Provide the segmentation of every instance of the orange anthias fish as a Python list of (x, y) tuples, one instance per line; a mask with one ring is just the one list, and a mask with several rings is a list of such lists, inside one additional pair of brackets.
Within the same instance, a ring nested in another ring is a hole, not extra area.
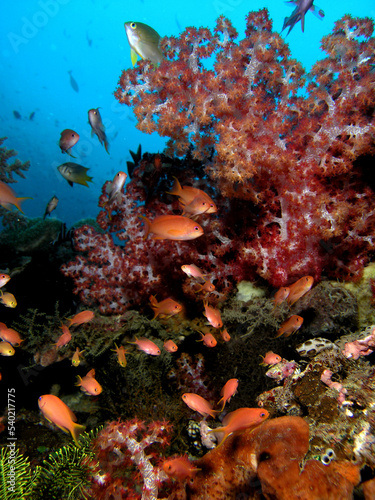
[(0, 181), (0, 205), (4, 207), (5, 209), (10, 210), (12, 205), (16, 206), (20, 212), (24, 213), (21, 208), (21, 202), (27, 199), (32, 199), (28, 197), (17, 197), (12, 189), (5, 183)]
[(96, 134), (99, 140), (100, 144), (104, 145), (106, 151), (109, 155), (109, 144), (105, 132), (105, 128), (102, 122), (101, 116), (98, 108), (94, 109), (90, 109), (88, 112), (88, 119), (91, 126), (91, 136)]
[(66, 153), (72, 157), (75, 158), (71, 153), (71, 149), (78, 141), (80, 137), (78, 133), (77, 134), (74, 130), (68, 129), (66, 129), (61, 132), (61, 136), (59, 142), (59, 146), (61, 150), (62, 153)]
[(69, 319), (69, 323), (68, 327), (70, 327), (74, 325), (79, 325), (91, 321), (94, 317), (95, 316), (93, 312), (89, 310), (85, 310), (73, 316), (73, 317)]
[(181, 457), (171, 458), (164, 461), (162, 467), (165, 473), (169, 476), (182, 481), (188, 478), (193, 478), (200, 469), (193, 466), (193, 465), (186, 456), (179, 456)]
[(270, 365), (274, 365), (282, 361), (282, 357), (276, 354), (271, 351), (269, 351), (265, 354), (264, 358), (261, 354), (260, 356), (262, 357), (262, 361), (260, 364), (260, 365), (265, 366)]
[(229, 379), (223, 387), (221, 391), (222, 398), (217, 402), (218, 406), (221, 401), (224, 403), (220, 411), (223, 411), (225, 406), (227, 402), (230, 402), (231, 398), (237, 393), (238, 383), (238, 379), (232, 378), (234, 379)]
[(5, 356), (13, 356), (15, 352), (14, 348), (13, 347), (9, 342), (3, 341), (1, 342), (0, 343), (0, 355)]
[(223, 444), (227, 437), (233, 433), (242, 430), (248, 429), (258, 425), (268, 418), (269, 414), (268, 410), (257, 408), (239, 408), (225, 416), (222, 422), (224, 426), (209, 431), (209, 433), (218, 433), (222, 435), (219, 445)]
[(176, 215), (164, 215), (157, 217), (151, 222), (147, 217), (140, 215), (139, 217), (145, 221), (145, 230), (146, 228), (145, 239), (149, 234), (153, 234), (152, 239), (156, 239), (160, 240), (165, 239), (180, 241), (185, 241), (195, 239), (203, 235), (204, 233), (202, 228), (198, 223), (187, 217)]
[(198, 286), (200, 287), (196, 290), (196, 293), (202, 293), (206, 295), (211, 292), (215, 291), (215, 285), (213, 285), (210, 281), (206, 281), (204, 284)]
[(182, 215), (188, 214), (187, 216), (195, 217), (195, 216), (206, 213), (212, 213), (217, 212), (216, 205), (212, 201), (212, 199), (210, 203), (204, 196), (198, 195), (188, 204), (184, 204), (180, 199), (180, 205), (183, 210)]
[(215, 418), (215, 414), (217, 411), (212, 409), (212, 407), (209, 402), (202, 397), (194, 393), (186, 393), (182, 395), (182, 400), (194, 411), (196, 411), (205, 417), (209, 415), (213, 418)]
[(217, 212), (217, 208), (215, 204), (211, 198), (203, 191), (197, 188), (190, 186), (181, 186), (177, 178), (175, 178), (174, 184), (171, 191), (167, 193), (180, 197), (179, 198), (179, 202), (183, 210), (183, 214), (188, 213), (192, 215), (198, 215), (201, 213), (213, 213)]
[(11, 279), (9, 275), (5, 274), (0, 274), (0, 288), (2, 287)]
[(7, 328), (5, 324), (4, 323), (0, 323), (0, 338), (4, 341), (8, 342), (13, 345), (17, 346), (21, 344), (23, 340), (18, 332), (11, 328)]
[(95, 369), (93, 369), (88, 372), (86, 376), (82, 378), (79, 376), (77, 376), (78, 380), (76, 384), (76, 385), (81, 387), (81, 389), (85, 394), (95, 396), (101, 394), (102, 390), (102, 388), (95, 378)]
[(171, 298), (168, 298), (158, 302), (155, 296), (151, 295), (149, 299), (151, 307), (154, 312), (154, 320), (158, 315), (162, 318), (169, 318), (174, 315), (180, 313), (182, 310), (182, 306)]
[(313, 285), (315, 279), (311, 276), (305, 276), (297, 281), (293, 284), (289, 286), (289, 293), (287, 301), (291, 307), (295, 302), (309, 291)]
[(157, 356), (161, 353), (160, 349), (155, 343), (150, 340), (146, 338), (143, 338), (137, 339), (133, 342), (129, 342), (129, 343), (136, 344), (138, 348), (138, 349), (143, 351), (147, 354)]
[(172, 353), (177, 351), (178, 350), (178, 346), (171, 340), (166, 340), (168, 341), (164, 342), (164, 349), (168, 352)]
[(275, 338), (279, 337), (283, 335), (287, 337), (294, 333), (301, 327), (303, 323), (303, 319), (302, 317), (297, 315), (293, 315), (284, 322), (278, 330), (277, 334)]
[(231, 340), (230, 334), (228, 333), (227, 329), (225, 329), (221, 331), (221, 336), (224, 341), (227, 342)]
[(85, 431), (85, 427), (76, 423), (76, 416), (64, 402), (56, 396), (49, 394), (38, 397), (38, 403), (39, 407), (45, 417), (48, 421), (53, 423), (63, 431), (67, 433), (70, 432), (76, 445), (79, 446), (78, 439), (79, 434)]
[(182, 265), (181, 267), (182, 271), (188, 275), (188, 277), (199, 278), (200, 278), (205, 281), (205, 276), (206, 276), (195, 264), (192, 264), (188, 265)]
[(115, 350), (112, 350), (118, 355), (117, 360), (121, 367), (125, 368), (127, 364), (126, 355), (128, 351), (122, 346), (118, 347), (115, 343)]
[(275, 308), (283, 302), (288, 296), (290, 292), (290, 288), (288, 287), (281, 287), (276, 293), (273, 300), (274, 300), (274, 308)]
[(12, 294), (8, 292), (2, 292), (0, 289), (1, 297), (0, 295), (0, 300), (3, 304), (5, 307), (14, 308), (17, 306), (17, 302), (16, 299), (13, 294)]
[(62, 327), (61, 327), (63, 332), (62, 334), (54, 345), (56, 345), (57, 348), (64, 346), (69, 343), (72, 337), (68, 327), (66, 325), (62, 325)]
[(203, 304), (204, 304), (205, 312), (203, 313), (206, 317), (210, 324), (215, 328), (221, 328), (223, 325), (220, 312), (219, 310), (213, 307), (208, 304), (208, 301), (204, 301)]
[(202, 334), (204, 333), (200, 332), (201, 336), (202, 336), (200, 340), (201, 341), (208, 347), (215, 347), (217, 344), (217, 342), (214, 336), (210, 333)]
[(72, 366), (76, 366), (75, 367), (79, 366), (80, 362), (80, 358), (82, 355), (84, 351), (83, 349), (81, 352), (77, 346), (75, 353), (73, 354), (72, 361)]

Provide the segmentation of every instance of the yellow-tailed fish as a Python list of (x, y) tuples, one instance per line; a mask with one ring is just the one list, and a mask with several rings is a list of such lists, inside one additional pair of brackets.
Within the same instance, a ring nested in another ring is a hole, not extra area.
[(17, 302), (16, 299), (13, 294), (12, 294), (8, 292), (1, 292), (1, 289), (0, 291), (1, 295), (0, 297), (0, 301), (7, 307), (14, 308), (17, 306)]
[(75, 367), (79, 366), (80, 362), (80, 358), (82, 355), (84, 351), (83, 349), (81, 352), (77, 346), (75, 353), (73, 354), (72, 361), (72, 366), (76, 366)]
[(133, 67), (137, 61), (137, 56), (150, 61), (155, 64), (161, 64), (163, 57), (160, 48), (159, 49), (160, 36), (152, 27), (140, 22), (126, 22), (124, 24), (126, 33), (131, 50), (131, 59)]
[(87, 182), (92, 182), (92, 177), (88, 176), (86, 172), (90, 169), (83, 166), (73, 162), (67, 162), (62, 164), (57, 168), (60, 173), (67, 181), (69, 185), (73, 187), (73, 183), (80, 184), (84, 186), (89, 187)]
[(0, 344), (0, 355), (5, 356), (13, 356), (15, 352), (14, 348), (13, 347), (10, 343), (5, 341), (1, 341)]

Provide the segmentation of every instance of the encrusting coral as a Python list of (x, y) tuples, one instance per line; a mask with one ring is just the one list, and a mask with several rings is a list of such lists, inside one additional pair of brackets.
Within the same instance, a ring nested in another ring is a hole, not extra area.
[(325, 465), (316, 460), (304, 460), (309, 447), (309, 426), (301, 417), (279, 417), (265, 422), (251, 431), (244, 431), (228, 438), (225, 443), (209, 452), (202, 458), (193, 462), (194, 466), (200, 469), (193, 479), (184, 484), (170, 498), (174, 500), (204, 500), (208, 498), (215, 500), (234, 500), (240, 497), (256, 500), (263, 498), (271, 500), (351, 500), (354, 487), (360, 480), (359, 467), (347, 461), (338, 461)]

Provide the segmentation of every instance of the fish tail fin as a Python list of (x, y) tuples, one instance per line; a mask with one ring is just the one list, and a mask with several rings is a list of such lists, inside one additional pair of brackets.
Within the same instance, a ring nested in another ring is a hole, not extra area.
[(223, 404), (221, 410), (218, 411), (221, 413), (223, 411), (225, 406), (226, 402), (224, 399), (224, 397), (222, 397), (217, 403), (218, 406), (221, 401)]
[(182, 190), (182, 188), (177, 178), (175, 176), (174, 178), (174, 183), (172, 187), (172, 190), (167, 192), (169, 194), (180, 196), (180, 194)]
[(77, 376), (77, 382), (75, 384), (76, 386), (80, 386), (82, 381), (81, 377), (78, 375)]
[(211, 414), (209, 415), (213, 418), (216, 418), (216, 414), (222, 412), (219, 410), (214, 410), (212, 409), (209, 414)]
[(150, 295), (149, 300), (152, 306), (157, 306), (158, 304), (156, 297), (152, 295)]
[(102, 142), (104, 145), (105, 149), (108, 154), (110, 154), (109, 151), (109, 143), (105, 132), (103, 128), (102, 133)]
[(151, 227), (151, 223), (149, 219), (146, 216), (140, 215), (138, 217), (144, 220), (145, 227), (145, 231), (144, 238), (145, 240), (147, 238), (150, 232)]
[(71, 434), (75, 443), (78, 446), (76, 447), (80, 447), (78, 440), (79, 435), (84, 432), (86, 428), (85, 426), (74, 423), (73, 427), (71, 430)]
[(23, 210), (21, 208), (21, 204), (24, 200), (31, 199), (33, 198), (29, 197), (18, 197), (16, 202), (15, 205), (22, 214), (23, 212)]

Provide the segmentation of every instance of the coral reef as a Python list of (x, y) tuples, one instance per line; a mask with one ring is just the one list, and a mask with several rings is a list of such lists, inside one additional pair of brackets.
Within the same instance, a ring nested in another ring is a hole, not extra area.
[(29, 169), (30, 161), (22, 162), (18, 159), (14, 159), (13, 163), (9, 163), (9, 159), (18, 155), (17, 151), (7, 148), (2, 145), (7, 138), (3, 137), (4, 138), (0, 138), (0, 181), (7, 183), (14, 183), (18, 181), (14, 179), (14, 174), (15, 174), (23, 178), (25, 178), (23, 171), (27, 171)]
[(352, 499), (353, 489), (360, 479), (359, 467), (346, 461), (332, 462), (327, 466), (316, 460), (306, 460), (305, 457), (309, 447), (309, 425), (299, 417), (280, 417), (263, 423), (253, 430), (241, 432), (228, 438), (224, 444), (207, 453), (204, 457), (192, 463), (200, 469), (192, 480), (180, 487), (180, 491), (174, 492), (170, 498), (176, 500), (197, 500), (211, 498), (217, 500), (244, 498), (259, 500), (260, 498), (284, 500), (289, 499), (310, 500), (337, 500)]
[[(289, 48), (280, 36), (272, 31), (272, 24), (265, 9), (248, 15), (245, 39), (236, 42), (237, 34), (228, 19), (220, 17), (214, 30), (189, 28), (179, 37), (164, 38), (161, 43), (164, 59), (157, 69), (147, 61), (123, 72), (115, 95), (120, 102), (133, 107), (141, 131), (170, 137), (168, 154), (184, 155), (193, 145), (192, 155), (206, 163), (206, 171), (224, 198), (245, 200), (245, 213), (256, 212), (256, 220), (251, 224), (241, 221), (241, 233), (235, 244), (240, 247), (240, 258), (274, 286), (283, 286), (304, 275), (320, 278), (323, 267), (333, 277), (358, 277), (374, 248), (374, 223), (375, 206), (372, 189), (367, 185), (360, 158), (374, 153), (375, 124), (372, 111), (375, 103), (373, 88), (375, 75), (371, 68), (374, 63), (373, 23), (369, 18), (357, 19), (346, 16), (336, 22), (333, 32), (322, 39), (322, 47), (328, 56), (313, 66), (310, 74), (306, 75), (301, 65), (290, 57)], [(204, 63), (207, 58), (213, 61), (213, 69)]]
[(90, 497), (98, 499), (119, 498), (150, 500), (156, 500), (161, 483), (167, 476), (155, 461), (159, 458), (161, 450), (169, 444), (170, 425), (166, 422), (153, 422), (147, 426), (138, 420), (122, 422), (111, 422), (100, 432), (94, 443), (95, 456), (99, 463), (100, 471), (92, 477), (92, 484), (88, 490)]
[(61, 230), (62, 222), (56, 219), (28, 218), (18, 215), (20, 222), (15, 226), (8, 223), (6, 228), (0, 233), (0, 250), (5, 258), (10, 255), (13, 257), (17, 255), (31, 255), (35, 253), (43, 252), (47, 253), (51, 251), (51, 246), (54, 240), (56, 240)]

